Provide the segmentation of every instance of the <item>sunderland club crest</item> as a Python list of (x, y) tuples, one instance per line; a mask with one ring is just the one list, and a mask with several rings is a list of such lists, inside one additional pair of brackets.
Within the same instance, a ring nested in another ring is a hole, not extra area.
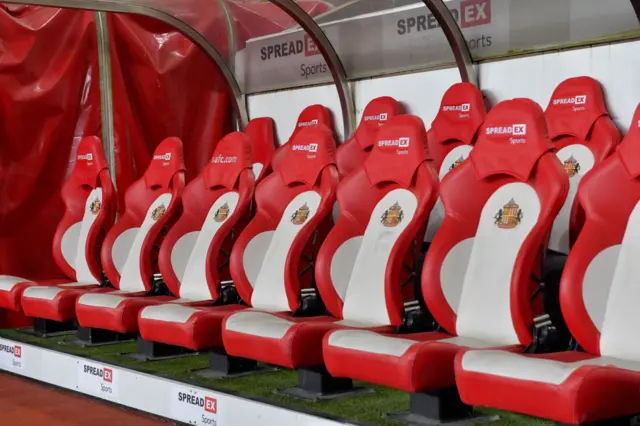
[(162, 217), (165, 213), (166, 212), (166, 208), (164, 204), (160, 204), (162, 205), (157, 206), (152, 212), (151, 216), (154, 221), (156, 221)]
[(581, 167), (578, 161), (571, 155), (568, 159), (564, 161), (563, 165), (566, 172), (570, 179), (571, 178), (573, 177), (580, 172)]
[(94, 215), (97, 215), (99, 212), (101, 208), (101, 202), (99, 198), (95, 198), (92, 202), (89, 207), (90, 212)]
[(465, 159), (463, 158), (465, 157), (461, 156), (453, 163), (452, 163), (449, 169), (449, 171), (453, 170), (454, 169), (463, 163)]
[(503, 208), (498, 211), (494, 217), (495, 223), (499, 228), (504, 229), (512, 229), (518, 226), (522, 220), (523, 216), (523, 213), (520, 207), (513, 198), (507, 203), (503, 207)]
[(291, 223), (298, 225), (305, 223), (309, 216), (310, 211), (308, 206), (306, 202), (305, 204), (294, 212), (291, 217)]
[(215, 214), (214, 218), (215, 222), (221, 222), (225, 221), (228, 217), (230, 210), (230, 209), (227, 202), (225, 202), (215, 213)]
[(402, 209), (398, 202), (395, 202), (391, 207), (384, 212), (381, 218), (381, 223), (386, 227), (395, 227), (403, 221), (404, 214)]

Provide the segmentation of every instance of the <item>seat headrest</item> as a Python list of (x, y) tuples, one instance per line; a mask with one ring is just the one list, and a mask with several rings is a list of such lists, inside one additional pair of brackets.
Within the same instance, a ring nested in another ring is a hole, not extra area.
[(479, 134), (475, 147), (469, 157), (478, 177), (482, 179), (492, 175), (506, 174), (514, 177), (522, 181), (527, 181), (539, 158), (545, 153), (553, 149), (548, 136), (543, 112), (540, 106), (530, 99), (514, 99), (501, 102), (489, 112)]
[(144, 175), (145, 181), (148, 188), (159, 186), (164, 187), (169, 187), (174, 175), (180, 171), (185, 171), (183, 155), (183, 147), (182, 142), (179, 138), (173, 137), (169, 137), (162, 141), (155, 150), (150, 163)]
[(404, 113), (403, 108), (400, 103), (391, 97), (381, 97), (371, 100), (364, 109), (362, 118), (359, 125), (354, 134), (356, 140), (359, 146), (364, 150), (374, 145), (377, 133), (381, 127), (394, 117)]
[(232, 132), (219, 141), (215, 149), (210, 162), (206, 167), (203, 173), (206, 186), (210, 188), (221, 186), (231, 189), (235, 187), (238, 177), (242, 170), (252, 168), (251, 149), (251, 143), (249, 137), (241, 132)]
[(618, 153), (631, 178), (637, 178), (640, 174), (640, 106), (639, 104), (635, 111), (631, 124), (627, 133), (620, 145), (617, 148)]
[(332, 130), (333, 126), (331, 114), (327, 108), (320, 104), (316, 104), (307, 107), (300, 113), (294, 130), (290, 138), (291, 141), (297, 134), (299, 132), (305, 128), (309, 127), (313, 127), (317, 125), (323, 125)]
[(329, 128), (323, 125), (314, 126), (302, 129), (288, 144), (287, 151), (277, 171), (286, 185), (297, 182), (305, 183), (312, 186), (316, 183), (321, 172), (327, 165), (335, 164), (335, 153), (336, 147), (332, 132)]
[(101, 141), (98, 137), (94, 136), (83, 137), (77, 148), (76, 159), (75, 165), (70, 177), (74, 179), (81, 185), (87, 185), (93, 188), (97, 187), (98, 177), (102, 170), (108, 170), (108, 164), (105, 157)]
[(608, 114), (601, 85), (595, 79), (588, 77), (576, 77), (565, 80), (557, 86), (552, 95), (545, 114), (550, 139), (565, 135), (571, 135), (586, 140), (596, 120), (600, 117)]
[(243, 133), (248, 137), (251, 145), (251, 157), (252, 162), (256, 162), (267, 163), (270, 159), (275, 148), (275, 141), (274, 122), (272, 118), (268, 117), (261, 117), (250, 120)]
[(408, 188), (419, 165), (427, 160), (427, 138), (424, 123), (419, 117), (411, 115), (399, 115), (390, 120), (379, 130), (374, 147), (364, 164), (365, 170), (371, 184), (375, 185), (382, 182), (394, 182)]
[(482, 94), (478, 88), (471, 83), (465, 82), (452, 85), (444, 94), (441, 103), (439, 111), (431, 125), (431, 131), (437, 142), (443, 144), (452, 141), (459, 141), (465, 144), (471, 144), (479, 128), (483, 122), (486, 116), (486, 108)]

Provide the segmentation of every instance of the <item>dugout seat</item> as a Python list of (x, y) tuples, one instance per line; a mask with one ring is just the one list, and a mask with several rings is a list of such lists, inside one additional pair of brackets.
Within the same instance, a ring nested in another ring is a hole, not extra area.
[(53, 240), (53, 256), (56, 263), (67, 278), (54, 280), (33, 282), (24, 278), (4, 275), (0, 277), (0, 307), (18, 312), (22, 309), (21, 298), (27, 288), (33, 286), (47, 286), (60, 285), (64, 287), (80, 285), (99, 285), (102, 281), (102, 270), (99, 259), (99, 252), (106, 234), (113, 225), (117, 209), (117, 199), (108, 170), (108, 166), (100, 139), (94, 136), (82, 138), (78, 146), (73, 169), (61, 190), (61, 195), (65, 208), (64, 214), (57, 227)]
[(159, 144), (144, 175), (127, 189), (125, 196), (125, 212), (106, 236), (100, 255), (103, 269), (111, 285), (102, 287), (98, 284), (77, 283), (64, 287), (31, 287), (23, 294), (22, 303), (25, 314), (58, 322), (71, 322), (77, 318), (81, 326), (111, 329), (124, 333), (137, 328), (137, 315), (131, 315), (131, 309), (149, 303), (156, 303), (156, 299), (125, 299), (125, 296), (145, 295), (151, 291), (154, 273), (158, 271), (155, 262), (157, 255), (156, 248), (170, 227), (181, 213), (181, 193), (184, 186), (184, 169), (182, 143), (178, 138), (168, 138)]
[(636, 232), (640, 232), (640, 154), (640, 108), (637, 108), (630, 131), (613, 155), (595, 167), (591, 173), (583, 178), (576, 197), (587, 214), (584, 226), (568, 257), (562, 278), (560, 295), (564, 317), (577, 343), (576, 350), (549, 354), (518, 354), (495, 350), (460, 352), (455, 359), (456, 378), (462, 399), (469, 404), (495, 407), (570, 424), (586, 424), (616, 419), (637, 414), (640, 410), (640, 347), (637, 335), (639, 328), (637, 310), (640, 294), (636, 279), (640, 271), (637, 259), (639, 243)]
[[(488, 113), (470, 158), (450, 172), (440, 185), (440, 196), (445, 207), (445, 218), (428, 251), (422, 273), (422, 291), (427, 305), (442, 331), (404, 335), (366, 330), (333, 330), (325, 336), (323, 344), (324, 360), (328, 370), (334, 377), (347, 377), (411, 392), (411, 409), (422, 407), (422, 396), (436, 399), (435, 407), (454, 407), (459, 399), (454, 386), (454, 356), (460, 349), (494, 347), (521, 348), (531, 343), (534, 312), (529, 299), (539, 284), (531, 278), (539, 262), (540, 249), (548, 237), (552, 224), (566, 197), (569, 185), (568, 178), (552, 149), (541, 108), (530, 99), (517, 99), (500, 103)], [(390, 310), (392, 299), (384, 299), (373, 308), (367, 301), (372, 292), (383, 294), (380, 281), (371, 281), (372, 285), (356, 301), (358, 319), (371, 321)]]

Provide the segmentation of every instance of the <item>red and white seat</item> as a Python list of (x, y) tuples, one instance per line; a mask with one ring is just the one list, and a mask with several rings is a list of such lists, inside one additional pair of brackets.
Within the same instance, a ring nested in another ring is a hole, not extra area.
[(221, 280), (229, 280), (229, 257), (234, 241), (248, 221), (255, 181), (251, 168), (251, 150), (254, 145), (248, 137), (239, 132), (234, 132), (222, 139), (217, 145), (210, 164), (206, 167), (202, 174), (186, 187), (183, 196), (184, 213), (165, 238), (159, 256), (160, 271), (169, 289), (179, 298), (166, 304), (147, 307), (140, 311), (138, 322), (140, 335), (145, 340), (198, 350), (221, 345), (219, 329), (224, 315), (244, 307), (240, 305), (217, 306), (211, 311), (192, 306), (209, 306), (220, 297)]
[(256, 193), (257, 214), (237, 240), (231, 258), (231, 271), (234, 282), (241, 296), (252, 308), (233, 314), (225, 319), (222, 329), (224, 347), (229, 355), (252, 359), (261, 359), (282, 365), (290, 365), (300, 354), (282, 350), (282, 344), (295, 344), (295, 350), (308, 351), (295, 341), (282, 342), (272, 337), (279, 334), (283, 328), (283, 323), (289, 325), (300, 319), (291, 315), (300, 307), (301, 289), (311, 284), (312, 266), (318, 248), (312, 249), (311, 245), (319, 246), (324, 239), (331, 223), (331, 212), (335, 199), (339, 179), (335, 161), (335, 142), (331, 131), (326, 126), (317, 126), (300, 131), (287, 147), (287, 154), (275, 172), (258, 186)]
[(339, 173), (341, 178), (343, 178), (361, 167), (364, 163), (372, 149), (376, 141), (376, 135), (380, 128), (395, 116), (404, 114), (404, 110), (401, 104), (392, 97), (380, 97), (370, 101), (364, 109), (360, 123), (353, 136), (338, 147), (336, 154), (336, 160)]
[(101, 287), (96, 283), (79, 283), (65, 287), (31, 287), (23, 294), (22, 303), (26, 315), (62, 322), (69, 322), (77, 318), (81, 326), (103, 328), (121, 332), (137, 329), (137, 311), (131, 316), (131, 309), (154, 303), (155, 299), (124, 299), (130, 295), (145, 295), (150, 289), (154, 272), (153, 257), (157, 255), (152, 248), (162, 239), (165, 226), (170, 226), (180, 213), (180, 197), (184, 182), (184, 166), (181, 140), (175, 138), (168, 138), (158, 145), (144, 176), (129, 187), (125, 195), (126, 210), (105, 238), (100, 257), (105, 274), (114, 287)]
[(640, 107), (635, 114), (630, 131), (613, 155), (595, 167), (591, 173), (583, 178), (577, 196), (586, 214), (584, 226), (568, 257), (562, 278), (560, 295), (563, 314), (571, 332), (583, 350), (537, 355), (511, 353), (495, 350), (461, 352), (456, 358), (456, 380), (462, 399), (469, 404), (494, 407), (545, 418), (568, 424), (587, 423), (638, 414), (640, 403), (640, 344), (637, 308), (640, 296), (637, 280), (640, 265), (637, 260), (640, 230), (640, 180), (640, 127)]
[(548, 246), (551, 251), (567, 255), (581, 228), (585, 215), (579, 203), (574, 202), (580, 180), (597, 164), (613, 153), (621, 138), (620, 133), (607, 110), (602, 89), (597, 81), (589, 77), (574, 77), (566, 80), (559, 84), (552, 95), (545, 114), (549, 135), (556, 149), (556, 154), (563, 164), (570, 179), (570, 190), (567, 199), (554, 223)]
[[(549, 234), (554, 218), (564, 202), (570, 184), (561, 164), (552, 152), (552, 146), (546, 134), (543, 112), (532, 100), (518, 99), (500, 103), (488, 114), (469, 159), (457, 167), (441, 182), (440, 193), (446, 212), (445, 218), (428, 251), (423, 269), (422, 291), (429, 310), (445, 332), (433, 332), (402, 335), (364, 330), (335, 330), (326, 335), (323, 344), (324, 360), (328, 370), (334, 377), (346, 377), (387, 386), (410, 392), (430, 391), (454, 387), (454, 354), (463, 347), (524, 347), (532, 341), (531, 330), (534, 316), (528, 299), (538, 284), (531, 279), (540, 250)], [(373, 306), (367, 301), (374, 288), (370, 285), (359, 297), (356, 319), (371, 322), (389, 312), (395, 301), (388, 299)], [(377, 292), (382, 281), (371, 281), (378, 286)]]
[(287, 154), (288, 150), (286, 146), (288, 142), (292, 141), (297, 134), (304, 129), (310, 127), (315, 127), (320, 125), (324, 125), (333, 132), (334, 127), (333, 120), (331, 113), (325, 106), (318, 104), (307, 106), (299, 115), (294, 129), (288, 140), (275, 150), (271, 162), (273, 170), (276, 170)]
[[(467, 159), (474, 145), (478, 131), (486, 116), (486, 108), (481, 91), (472, 83), (463, 82), (452, 85), (443, 96), (439, 110), (428, 133), (428, 149), (432, 166), (436, 171), (441, 182), (448, 173)], [(439, 228), (444, 218), (444, 208), (439, 198), (430, 215), (425, 238), (425, 242), (431, 242), (436, 232)]]
[[(402, 285), (403, 261), (418, 235), (424, 235), (424, 225), (437, 196), (437, 178), (427, 164), (426, 133), (422, 121), (415, 116), (404, 115), (393, 118), (379, 130), (372, 150), (364, 164), (341, 182), (337, 194), (342, 214), (320, 249), (316, 265), (316, 277), (318, 289), (327, 308), (333, 316), (299, 318), (290, 313), (296, 309), (293, 297), (285, 298), (288, 288), (286, 282), (280, 282), (276, 293), (275, 285), (253, 309), (231, 315), (226, 319), (223, 332), (224, 345), (229, 354), (292, 368), (323, 366), (322, 340), (325, 333), (334, 328), (356, 327), (389, 329), (402, 323)], [(254, 292), (265, 283), (260, 270)]]
[(99, 138), (93, 136), (83, 138), (78, 145), (74, 168), (61, 189), (61, 196), (65, 206), (65, 212), (57, 227), (53, 241), (53, 257), (59, 267), (68, 278), (55, 280), (34, 282), (24, 278), (9, 276), (0, 276), (0, 307), (14, 311), (22, 310), (21, 298), (24, 291), (30, 286), (50, 286), (54, 285), (73, 286), (77, 283), (99, 285), (102, 271), (99, 260), (99, 252), (106, 234), (113, 225), (117, 208), (117, 200), (108, 169), (101, 142)]

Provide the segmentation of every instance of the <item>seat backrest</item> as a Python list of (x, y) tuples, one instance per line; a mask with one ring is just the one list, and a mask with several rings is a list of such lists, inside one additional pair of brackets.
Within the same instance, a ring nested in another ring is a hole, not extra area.
[(411, 115), (402, 115), (391, 119), (378, 131), (372, 151), (363, 165), (344, 179), (338, 187), (337, 198), (342, 213), (321, 248), (316, 263), (316, 279), (322, 299), (330, 313), (336, 317), (373, 326), (401, 325), (403, 316), (403, 265), (416, 239), (422, 239), (427, 218), (437, 198), (438, 179), (432, 168), (427, 164), (426, 133), (422, 119)]
[(286, 143), (277, 148), (272, 157), (272, 169), (276, 171), (288, 151), (286, 147), (287, 143), (293, 140), (294, 137), (301, 131), (306, 128), (320, 125), (324, 125), (333, 132), (333, 119), (330, 111), (322, 105), (315, 104), (305, 108), (298, 117), (295, 128)]
[(94, 136), (82, 138), (77, 148), (74, 168), (61, 189), (61, 196), (66, 210), (56, 229), (53, 240), (53, 258), (68, 278), (84, 283), (100, 283), (102, 268), (100, 262), (100, 250), (106, 234), (114, 224), (117, 207), (117, 198), (108, 170), (108, 166), (100, 139)]
[(404, 109), (400, 103), (393, 98), (389, 97), (379, 97), (369, 102), (365, 108), (359, 125), (353, 136), (339, 147), (336, 154), (337, 165), (341, 178), (346, 176), (358, 168), (363, 164), (374, 145), (377, 133), (382, 126), (394, 117), (404, 113)]
[(557, 156), (563, 164), (570, 179), (570, 192), (564, 205), (555, 221), (548, 245), (549, 249), (561, 253), (568, 254), (570, 247), (575, 240), (584, 221), (584, 213), (578, 202), (574, 202), (578, 186), (582, 178), (596, 165), (612, 153), (620, 142), (621, 134), (610, 117), (606, 107), (602, 88), (597, 81), (589, 77), (577, 77), (568, 79), (559, 84), (552, 95), (545, 114), (549, 135), (557, 151)]
[(250, 120), (243, 132), (248, 137), (251, 142), (251, 158), (253, 162), (252, 166), (256, 182), (262, 180), (270, 171), (272, 157), (276, 148), (276, 143), (274, 123), (272, 118), (268, 117), (261, 117)]
[(213, 300), (218, 299), (221, 279), (229, 279), (228, 267), (229, 254), (233, 245), (234, 233), (240, 233), (239, 225), (246, 224), (256, 179), (252, 170), (251, 143), (248, 137), (240, 132), (233, 132), (224, 137), (217, 145), (210, 161), (201, 174), (187, 185), (182, 196), (183, 213), (164, 239), (159, 256), (159, 268), (166, 284), (173, 294), (183, 298), (197, 300)]
[(324, 126), (313, 126), (300, 131), (287, 146), (287, 153), (279, 167), (256, 187), (255, 198), (258, 212), (240, 235), (232, 252), (230, 264), (232, 278), (241, 298), (253, 307), (273, 311), (294, 311), (298, 308), (300, 292), (302, 284), (301, 273), (309, 270), (314, 257), (313, 251), (305, 250), (311, 243), (321, 244), (325, 235), (315, 232), (331, 221), (330, 215), (339, 178), (335, 162), (335, 143), (331, 130)]
[[(452, 170), (466, 160), (472, 150), (478, 131), (486, 116), (486, 108), (481, 91), (474, 84), (462, 82), (452, 85), (443, 96), (438, 114), (432, 123), (428, 136), (428, 147), (432, 165), (438, 174), (440, 181)], [(431, 212), (424, 241), (431, 242), (444, 217), (444, 207), (439, 199)]]
[(428, 251), (423, 268), (422, 289), (426, 304), (437, 322), (449, 333), (471, 338), (482, 338), (497, 345), (528, 344), (532, 341), (531, 333), (534, 315), (530, 299), (538, 285), (533, 276), (539, 276), (540, 258), (554, 220), (566, 198), (569, 182), (561, 163), (553, 153), (542, 110), (536, 103), (528, 99), (516, 99), (503, 102), (494, 107), (487, 116), (469, 160), (457, 167), (441, 182), (440, 193), (445, 209), (445, 218)]
[(104, 270), (111, 283), (116, 287), (124, 291), (137, 292), (144, 292), (150, 289), (155, 270), (153, 262), (157, 256), (157, 250), (166, 231), (165, 227), (170, 227), (181, 213), (181, 196), (185, 181), (185, 172), (182, 143), (178, 138), (171, 137), (166, 139), (158, 145), (143, 176), (132, 184), (125, 192), (125, 212), (106, 237), (101, 254)]
[(637, 310), (640, 299), (637, 277), (640, 273), (639, 253), (640, 214), (640, 106), (636, 111), (628, 134), (612, 155), (594, 168), (591, 173), (583, 178), (577, 197), (585, 211), (586, 219), (582, 230), (568, 257), (561, 281), (560, 299), (563, 315), (572, 334), (583, 349), (590, 353), (640, 361), (640, 344), (636, 336), (640, 327)]

